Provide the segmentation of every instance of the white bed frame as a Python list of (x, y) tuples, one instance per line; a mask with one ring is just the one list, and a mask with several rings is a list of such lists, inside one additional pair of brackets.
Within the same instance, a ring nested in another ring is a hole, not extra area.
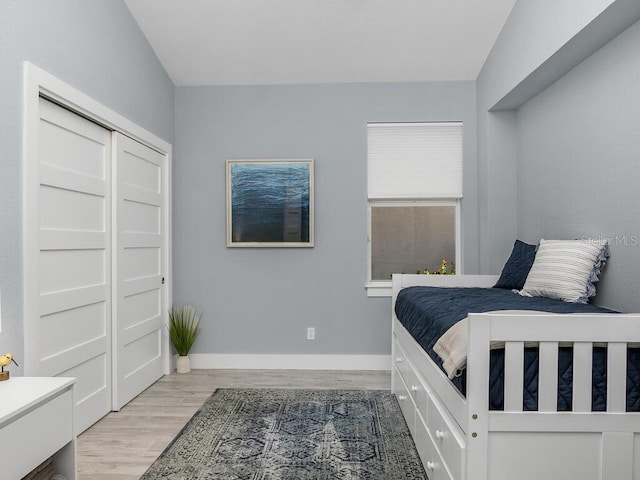
[[(393, 309), (393, 341), (392, 390), (396, 395), (430, 480), (640, 480), (640, 413), (626, 413), (626, 343), (640, 342), (640, 315), (582, 315), (491, 313), (469, 315), (469, 337), (467, 367), (467, 394), (465, 398), (398, 321)], [(411, 286), (491, 287), (498, 278), (494, 276), (393, 275), (393, 306), (401, 289)], [(558, 342), (574, 344), (573, 412), (556, 412)], [(490, 411), (488, 407), (490, 341), (505, 341), (505, 411)], [(524, 342), (539, 342), (539, 412), (523, 411), (523, 386)], [(591, 382), (592, 346), (594, 342), (607, 344), (607, 412), (591, 412)]]

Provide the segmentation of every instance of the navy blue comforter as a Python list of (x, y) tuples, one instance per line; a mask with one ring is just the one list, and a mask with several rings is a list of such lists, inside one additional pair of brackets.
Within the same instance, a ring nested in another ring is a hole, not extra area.
[[(577, 304), (541, 297), (524, 297), (505, 289), (493, 288), (462, 288), (410, 287), (400, 291), (395, 306), (396, 317), (436, 363), (442, 369), (442, 361), (433, 350), (436, 340), (453, 325), (470, 314), (501, 310), (533, 310), (554, 313), (611, 313), (613, 311), (589, 304)], [(560, 348), (558, 378), (558, 411), (571, 411), (572, 389), (572, 347)], [(606, 348), (593, 347), (593, 387), (592, 410), (603, 412), (606, 408)], [(525, 353), (524, 410), (537, 411), (538, 360), (538, 348), (526, 348)], [(503, 410), (503, 391), (504, 349), (491, 350), (490, 391), (490, 409)], [(628, 349), (627, 411), (640, 411), (640, 349)], [(466, 371), (462, 376), (455, 378), (453, 382), (463, 394), (466, 389)]]

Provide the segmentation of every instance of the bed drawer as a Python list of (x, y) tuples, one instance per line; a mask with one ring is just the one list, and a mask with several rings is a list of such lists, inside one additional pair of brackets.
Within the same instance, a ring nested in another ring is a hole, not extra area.
[(397, 369), (399, 373), (402, 377), (405, 383), (408, 384), (408, 378), (407, 380), (408, 371), (411, 370), (407, 356), (399, 346), (398, 343), (395, 343), (394, 348), (394, 365)]
[(444, 466), (443, 461), (438, 451), (434, 445), (433, 441), (421, 416), (417, 414), (416, 419), (416, 431), (413, 437), (420, 457), (428, 476), (429, 480), (453, 480)]
[(455, 422), (441, 404), (430, 395), (428, 401), (427, 429), (436, 447), (440, 453), (454, 480), (458, 480), (463, 478), (465, 457), (465, 442), (464, 435)]
[(408, 389), (418, 408), (426, 419), (427, 399), (427, 391), (417, 375), (413, 366), (405, 353), (396, 343), (394, 351), (395, 353), (394, 362)]
[(397, 382), (393, 392), (396, 396), (402, 412), (411, 434), (415, 437), (415, 423), (416, 409), (412, 398), (403, 380), (400, 377), (400, 381)]
[(425, 418), (427, 418), (428, 404), (427, 391), (423, 384), (419, 379), (413, 368), (409, 368), (406, 373), (405, 381), (409, 392), (420, 414)]

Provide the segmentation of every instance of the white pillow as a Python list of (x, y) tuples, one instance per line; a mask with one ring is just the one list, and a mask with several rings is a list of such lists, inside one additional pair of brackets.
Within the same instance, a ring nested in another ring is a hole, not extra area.
[(546, 240), (542, 239), (534, 261), (523, 288), (520, 293), (526, 296), (547, 297), (575, 303), (587, 303), (589, 295), (595, 293), (589, 291), (588, 287), (594, 268), (601, 258), (603, 252), (607, 247), (607, 240)]

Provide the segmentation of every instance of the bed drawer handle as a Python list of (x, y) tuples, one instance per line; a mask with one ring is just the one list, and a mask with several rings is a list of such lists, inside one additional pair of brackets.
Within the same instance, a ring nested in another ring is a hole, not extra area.
[(445, 432), (440, 430), (436, 430), (435, 433), (436, 439), (444, 439), (446, 434), (445, 433)]
[(419, 387), (415, 385), (412, 385), (411, 387), (411, 391), (413, 392), (417, 392), (419, 389)]
[(426, 464), (426, 469), (430, 471), (435, 469), (437, 464), (434, 462), (428, 461)]

